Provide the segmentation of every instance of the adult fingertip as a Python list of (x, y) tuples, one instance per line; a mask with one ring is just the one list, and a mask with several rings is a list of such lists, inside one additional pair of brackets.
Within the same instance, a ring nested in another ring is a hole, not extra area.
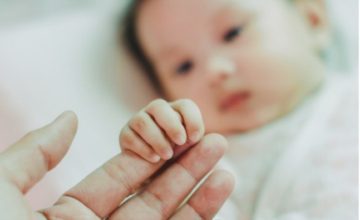
[(228, 147), (228, 142), (226, 138), (222, 135), (215, 133), (210, 133), (212, 134), (207, 134), (203, 139), (203, 141), (206, 141), (209, 145), (210, 146), (220, 150), (223, 152), (225, 152)]
[(78, 124), (78, 118), (74, 111), (66, 111), (62, 113), (50, 124), (58, 126), (63, 129), (64, 128), (66, 128), (67, 131), (75, 134), (77, 130)]
[(222, 187), (224, 189), (230, 194), (234, 189), (236, 181), (235, 176), (230, 172), (224, 169), (217, 169), (219, 170), (215, 170), (213, 174), (216, 176), (219, 181), (219, 183)]
[(78, 123), (78, 118), (75, 112), (71, 111), (72, 110), (69, 110), (65, 111), (58, 116), (55, 120), (55, 121), (59, 121), (66, 120), (70, 121), (77, 125)]

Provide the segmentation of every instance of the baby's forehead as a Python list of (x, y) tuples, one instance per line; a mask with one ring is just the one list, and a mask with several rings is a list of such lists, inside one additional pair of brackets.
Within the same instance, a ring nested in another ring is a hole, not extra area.
[[(208, 35), (214, 32), (218, 32), (223, 31), (223, 26), (233, 25), (231, 20), (241, 20), (256, 9), (260, 7), (264, 7), (267, 3), (279, 0), (191, 0), (148, 0), (143, 3), (139, 9), (137, 26), (139, 37), (147, 51), (158, 51), (164, 47), (168, 50), (175, 50), (169, 46), (177, 45), (181, 42), (182, 46), (186, 46), (191, 43), (194, 39), (203, 38), (204, 34)], [(149, 56), (156, 56), (154, 53)]]
[(269, 1), (267, 0), (226, 0), (155, 0), (149, 0), (143, 2), (139, 8), (138, 15), (138, 24), (140, 25), (145, 24), (155, 29), (158, 27), (165, 27), (170, 30), (173, 27), (190, 26), (200, 22), (202, 26), (212, 24), (219, 17), (229, 14), (229, 12), (233, 12), (237, 14), (241, 14), (241, 11), (245, 11), (246, 9), (253, 8), (255, 4), (250, 2)]
[(256, 11), (256, 9), (262, 8), (268, 4), (275, 1), (281, 1), (279, 0), (195, 0), (148, 0), (141, 4), (140, 11), (138, 14), (141, 18), (139, 19), (150, 20), (156, 20), (156, 23), (165, 24), (182, 20), (188, 18), (193, 18), (193, 21), (197, 21), (202, 18), (207, 19), (218, 16), (218, 14), (225, 14), (231, 11), (239, 13), (243, 11)]

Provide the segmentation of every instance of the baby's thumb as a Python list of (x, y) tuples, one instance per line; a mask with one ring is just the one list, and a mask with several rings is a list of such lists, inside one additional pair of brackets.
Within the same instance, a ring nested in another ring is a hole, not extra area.
[(75, 135), (77, 128), (77, 116), (72, 112), (65, 112), (51, 123), (41, 128), (31, 132), (26, 135), (20, 140), (4, 152), (0, 154), (0, 175), (4, 175), (6, 179), (16, 185), (23, 193), (27, 192), (30, 188), (44, 176), (47, 172), (58, 164), (64, 156), (69, 148)]

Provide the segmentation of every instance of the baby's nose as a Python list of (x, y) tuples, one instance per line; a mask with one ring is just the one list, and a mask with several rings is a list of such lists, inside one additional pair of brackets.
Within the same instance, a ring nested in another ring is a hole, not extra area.
[(232, 61), (232, 60), (223, 56), (214, 56), (209, 59), (207, 73), (210, 84), (212, 86), (219, 84), (219, 83), (235, 73), (235, 65)]

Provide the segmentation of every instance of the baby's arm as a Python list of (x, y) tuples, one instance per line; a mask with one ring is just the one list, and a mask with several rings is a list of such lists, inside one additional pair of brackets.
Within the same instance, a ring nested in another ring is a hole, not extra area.
[(156, 163), (162, 159), (165, 160), (172, 158), (173, 154), (173, 147), (177, 145), (183, 145), (189, 143), (195, 143), (199, 141), (204, 134), (204, 125), (200, 111), (196, 104), (190, 100), (185, 99), (176, 101), (171, 103), (159, 99), (152, 102), (134, 116), (132, 118), (122, 130), (120, 136), (120, 144), (123, 151), (130, 151), (135, 153), (150, 162)]

